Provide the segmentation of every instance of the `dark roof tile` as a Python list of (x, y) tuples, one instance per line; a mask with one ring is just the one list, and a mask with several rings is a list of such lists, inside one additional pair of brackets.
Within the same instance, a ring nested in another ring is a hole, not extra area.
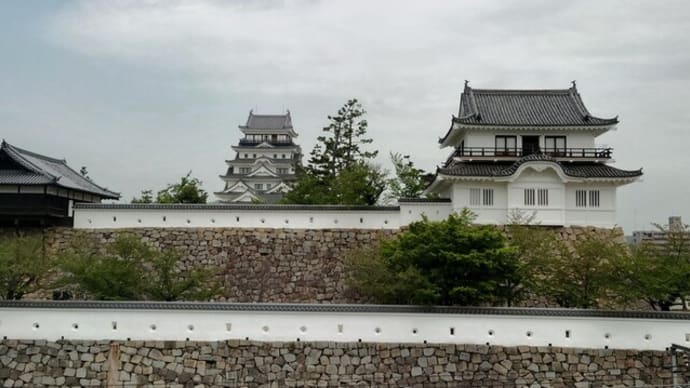
[(542, 90), (514, 90), (474, 89), (466, 85), (461, 97), (459, 116), (452, 121), (463, 124), (499, 126), (600, 126), (616, 124), (618, 121), (617, 117), (608, 119), (600, 118), (591, 115), (585, 106), (575, 86), (568, 89)]
[(560, 162), (547, 155), (541, 154), (533, 154), (522, 158), (514, 162), (459, 162), (452, 164), (448, 167), (438, 169), (439, 174), (454, 176), (481, 177), (505, 177), (513, 175), (521, 165), (529, 162), (542, 161), (551, 162), (559, 165), (564, 173), (568, 176), (582, 178), (634, 178), (642, 175), (642, 170), (622, 170), (605, 164), (589, 162)]
[(0, 170), (0, 183), (5, 184), (52, 184), (73, 190), (77, 190), (93, 194), (109, 199), (118, 199), (120, 195), (97, 185), (69, 167), (64, 159), (58, 159), (45, 156), (13, 146), (4, 141), (0, 146), (0, 152), (5, 154), (14, 162), (22, 167), (22, 170), (15, 169), (11, 170)]
[(290, 113), (289, 110), (286, 114), (276, 115), (256, 115), (251, 110), (245, 126), (245, 128), (258, 129), (289, 129), (293, 128), (292, 125)]

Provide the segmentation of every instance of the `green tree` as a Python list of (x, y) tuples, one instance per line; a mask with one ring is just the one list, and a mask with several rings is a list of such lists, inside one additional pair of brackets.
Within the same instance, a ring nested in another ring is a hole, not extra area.
[(511, 296), (509, 285), (519, 282), (518, 259), (514, 250), (508, 246), (502, 234), (493, 226), (479, 226), (470, 224), (475, 217), (466, 210), (458, 215), (451, 215), (447, 220), (436, 222), (425, 220), (413, 223), (395, 239), (382, 242), (379, 247), (356, 251), (346, 259), (346, 269), (348, 284), (355, 292), (380, 303), (462, 305), (498, 304), (507, 303)]
[(385, 173), (371, 164), (370, 160), (374, 158), (379, 151), (365, 151), (362, 146), (371, 143), (372, 139), (365, 137), (368, 125), (363, 117), (365, 113), (357, 99), (351, 99), (341, 108), (335, 116), (328, 116), (329, 125), (322, 129), (328, 134), (317, 137), (318, 142), (312, 151), (308, 166), (297, 169), (297, 179), (291, 191), (284, 196), (283, 203), (314, 204), (371, 205), (376, 203), (385, 188)]
[(188, 270), (177, 268), (179, 254), (171, 251), (160, 251), (149, 246), (139, 238), (128, 235), (120, 235), (103, 249), (94, 241), (82, 236), (74, 240), (71, 248), (64, 255), (61, 265), (64, 275), (58, 282), (57, 286), (70, 286), (80, 297), (90, 297), (100, 300), (204, 300), (210, 298), (217, 290), (210, 271), (194, 267)]
[(27, 294), (33, 293), (42, 288), (52, 272), (53, 260), (46, 253), (41, 235), (30, 234), (32, 235), (6, 236), (0, 237), (0, 299), (9, 300), (16, 300), (21, 299)]
[(56, 284), (60, 287), (69, 286), (78, 298), (91, 297), (97, 300), (138, 300), (142, 299), (145, 277), (143, 264), (146, 260), (150, 260), (155, 252), (133, 236), (120, 236), (112, 243), (106, 245), (105, 252), (101, 252), (101, 248), (95, 241), (80, 234), (72, 243), (70, 248), (65, 252), (61, 261), (61, 268), (64, 275)]
[(131, 200), (131, 203), (136, 204), (146, 204), (153, 203), (153, 197), (152, 190), (142, 190), (141, 193), (141, 197), (136, 197)]
[(155, 201), (153, 199), (152, 190), (142, 190), (141, 197), (132, 199), (131, 203), (159, 203), (163, 204), (186, 203), (207, 203), (208, 193), (201, 188), (202, 182), (197, 178), (191, 177), (191, 171), (181, 178), (179, 183), (170, 184), (165, 188), (159, 191), (156, 196)]
[(682, 308), (686, 309), (686, 301), (690, 291), (690, 232), (687, 225), (677, 228), (671, 228), (667, 226), (655, 225), (664, 236), (665, 240), (663, 244), (643, 244), (632, 248), (632, 257), (617, 270), (617, 279), (618, 293), (624, 302), (634, 302), (642, 300), (649, 304), (653, 309), (667, 311), (675, 305), (681, 304)]
[(402, 155), (398, 153), (390, 153), (390, 157), (394, 167), (395, 173), (395, 177), (387, 181), (389, 193), (389, 199), (410, 198), (420, 198), (427, 184), (424, 178), (424, 170), (416, 168), (408, 155)]
[(617, 274), (620, 269), (629, 259), (628, 250), (615, 230), (611, 230), (608, 234), (601, 235), (601, 231), (586, 231), (569, 244), (559, 239), (556, 243), (556, 250), (555, 254), (540, 261), (538, 280), (535, 284), (535, 291), (539, 294), (554, 299), (562, 307), (595, 308), (611, 302), (616, 298), (617, 282)]
[(147, 265), (148, 274), (146, 287), (144, 288), (147, 299), (154, 300), (170, 301), (183, 300), (208, 300), (218, 293), (221, 289), (212, 281), (211, 281), (213, 274), (210, 270), (202, 268), (196, 267), (186, 271), (180, 271), (177, 266), (180, 259), (180, 255), (172, 250), (155, 254)]
[(368, 127), (368, 121), (362, 117), (367, 113), (357, 99), (350, 99), (340, 108), (335, 116), (328, 116), (329, 124), (322, 130), (328, 134), (316, 138), (318, 142), (310, 154), (309, 171), (318, 176), (334, 178), (342, 171), (347, 169), (357, 163), (375, 158), (379, 151), (367, 151), (362, 149), (361, 144), (371, 144), (374, 140), (365, 137)]

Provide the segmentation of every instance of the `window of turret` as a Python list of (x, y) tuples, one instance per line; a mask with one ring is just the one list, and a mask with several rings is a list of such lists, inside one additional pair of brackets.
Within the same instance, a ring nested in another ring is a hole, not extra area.
[(516, 136), (495, 136), (495, 152), (496, 156), (512, 156), (516, 154), (517, 143)]
[(263, 190), (263, 184), (259, 183), (258, 183), (254, 185), (256, 190)]
[(286, 158), (286, 154), (282, 154), (282, 158), (285, 159)]
[(599, 207), (600, 201), (600, 191), (598, 190), (593, 190), (589, 191), (589, 206), (592, 207)]
[(544, 140), (545, 142), (545, 152), (550, 155), (555, 156), (565, 156), (566, 148), (566, 136), (545, 136)]
[(245, 153), (244, 156), (244, 158), (248, 158), (249, 157), (248, 154)]

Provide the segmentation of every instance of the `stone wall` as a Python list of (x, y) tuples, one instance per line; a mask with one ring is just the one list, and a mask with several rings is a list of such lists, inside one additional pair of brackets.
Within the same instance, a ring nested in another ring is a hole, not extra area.
[[(347, 292), (343, 275), (343, 258), (352, 249), (395, 236), (400, 231), (392, 230), (358, 229), (252, 229), (230, 228), (157, 228), (75, 230), (70, 228), (52, 228), (46, 230), (48, 244), (55, 250), (64, 247), (79, 233), (88, 235), (104, 243), (113, 241), (119, 233), (130, 233), (139, 236), (154, 246), (162, 249), (174, 248), (183, 255), (181, 267), (199, 264), (219, 272), (219, 279), (224, 287), (224, 295), (218, 299), (236, 302), (340, 303), (350, 303), (363, 302), (357, 296)], [(573, 240), (587, 231), (601, 229), (568, 227), (558, 229), (560, 239)], [(539, 301), (531, 305), (548, 307), (549, 303)]]
[[(581, 387), (671, 385), (671, 358), (668, 352), (624, 350), (603, 350), (545, 347), (512, 347), (461, 345), (342, 343), (322, 342), (268, 343), (245, 341), (235, 341), (204, 343), (192, 342), (158, 342), (60, 341), (56, 342), (4, 340), (0, 342), (0, 378), (4, 387), (33, 386), (88, 386), (263, 387), (338, 387), (342, 386), (413, 387), (502, 387), (506, 386), (531, 387)], [(682, 365), (678, 374), (681, 382), (687, 381), (687, 367)]]
[(219, 272), (224, 290), (223, 300), (238, 302), (340, 303), (357, 302), (357, 298), (346, 294), (343, 273), (343, 258), (350, 250), (394, 235), (396, 231), (334, 229), (330, 230), (208, 228), (153, 229), (107, 230), (77, 230), (66, 228), (56, 228), (47, 230), (49, 244), (54, 250), (64, 247), (80, 232), (105, 243), (114, 240), (119, 233), (131, 233), (142, 238), (154, 246), (163, 249), (172, 247), (182, 254), (182, 267), (200, 264)]

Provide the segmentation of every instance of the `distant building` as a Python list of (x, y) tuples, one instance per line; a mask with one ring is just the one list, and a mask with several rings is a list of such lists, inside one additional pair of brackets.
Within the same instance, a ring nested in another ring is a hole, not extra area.
[(680, 216), (669, 216), (668, 226), (663, 229), (650, 230), (646, 231), (633, 231), (633, 243), (637, 245), (644, 244), (650, 244), (660, 246), (665, 246), (668, 242), (668, 232), (682, 233), (685, 231), (685, 227)]
[(298, 135), (293, 128), (290, 112), (279, 115), (258, 115), (250, 111), (246, 124), (238, 127), (244, 135), (240, 140), (238, 145), (231, 148), (235, 151), (235, 159), (225, 161), (228, 166), (226, 174), (220, 176), (225, 183), (224, 189), (214, 194), (223, 202), (250, 202), (277, 203), (290, 188), (291, 183), (296, 179), (296, 166), (301, 163), (301, 147), (293, 142)]
[(475, 89), (466, 84), (460, 99), (458, 116), (452, 118), (450, 129), (439, 141), (441, 147), (452, 147), (453, 151), (445, 163), (437, 172), (427, 191), (452, 200), (453, 210), (469, 209), (477, 215), (476, 222), (487, 224), (505, 224), (517, 215), (525, 215), (544, 225), (571, 225), (613, 227), (616, 223), (616, 191), (618, 187), (639, 180), (642, 170), (622, 170), (612, 166), (612, 148), (597, 147), (595, 141), (597, 137), (616, 127), (618, 118), (600, 118), (591, 114), (585, 106), (574, 83), (571, 88), (554, 90), (513, 90)]
[(0, 146), (0, 226), (37, 226), (72, 225), (71, 205), (75, 202), (97, 203), (105, 199), (119, 199), (120, 195), (96, 184), (88, 178), (68, 166), (66, 160), (48, 157), (13, 146), (3, 140)]

